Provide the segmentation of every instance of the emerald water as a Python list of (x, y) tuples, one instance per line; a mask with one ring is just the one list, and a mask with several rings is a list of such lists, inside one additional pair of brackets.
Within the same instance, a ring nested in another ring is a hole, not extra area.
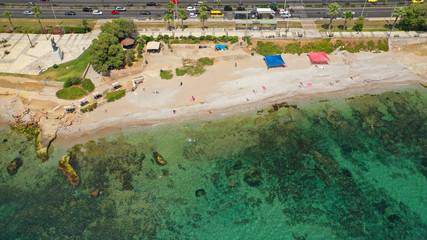
[[(427, 90), (421, 89), (397, 92), (387, 92), (377, 95), (363, 95), (347, 99), (322, 101), (302, 106), (279, 106), (254, 113), (214, 121), (153, 128), (117, 134), (87, 142), (68, 150), (55, 147), (48, 161), (43, 163), (36, 156), (33, 140), (7, 129), (0, 130), (0, 239), (427, 239), (427, 180)], [(58, 161), (67, 151), (71, 151), (73, 165), (82, 180), (75, 189), (58, 168)], [(8, 163), (19, 156), (24, 162), (17, 174), (10, 176), (6, 170)], [(157, 164), (152, 153), (159, 152), (168, 162), (163, 166)], [(96, 199), (90, 195), (90, 190), (100, 189), (100, 194)], [(189, 143), (188, 138), (197, 140)]]

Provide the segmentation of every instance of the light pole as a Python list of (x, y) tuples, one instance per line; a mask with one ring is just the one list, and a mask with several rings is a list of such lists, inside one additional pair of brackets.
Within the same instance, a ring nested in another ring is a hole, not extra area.
[(362, 12), (360, 16), (363, 16), (364, 11), (367, 0), (365, 0), (362, 10)]
[(59, 25), (56, 15), (54, 11), (53, 4), (52, 4), (49, 2), (50, 5), (55, 19), (58, 27), (59, 27)]

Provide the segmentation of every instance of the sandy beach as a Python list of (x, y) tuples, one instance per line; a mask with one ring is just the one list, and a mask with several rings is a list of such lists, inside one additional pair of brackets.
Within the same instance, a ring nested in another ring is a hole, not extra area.
[[(129, 83), (133, 79), (143, 76), (145, 81), (133, 92), (128, 92), (125, 97), (117, 101), (99, 106), (95, 111), (83, 114), (78, 111), (61, 119), (64, 123), (73, 114), (72, 123), (59, 129), (55, 144), (67, 146), (105, 134), (110, 134), (134, 126), (150, 126), (162, 124), (173, 124), (188, 121), (213, 119), (243, 112), (252, 111), (264, 108), (274, 103), (286, 102), (290, 103), (308, 101), (315, 99), (349, 96), (361, 93), (372, 93), (419, 85), (420, 82), (426, 83), (427, 44), (421, 44), (404, 46), (385, 53), (369, 53), (365, 52), (351, 54), (344, 51), (337, 51), (329, 55), (330, 65), (312, 65), (305, 54), (300, 55), (282, 54), (287, 67), (268, 69), (261, 55), (251, 56), (249, 49), (236, 47), (226, 51), (215, 51), (213, 45), (200, 50), (197, 45), (182, 45), (173, 45), (173, 52), (164, 50), (159, 54), (145, 55), (148, 62), (145, 70), (122, 77), (108, 78), (99, 76), (94, 82), (101, 82), (106, 87), (117, 81), (123, 84)], [(59, 105), (64, 106), (78, 101), (57, 100), (55, 93), (60, 87), (18, 77), (0, 76), (0, 105), (3, 123), (13, 121), (12, 114), (25, 108), (40, 111), (50, 111)], [(170, 80), (160, 79), (160, 70), (174, 70), (182, 66), (182, 58), (189, 58), (195, 60), (202, 57), (214, 58), (213, 66), (206, 67), (206, 72), (196, 77), (186, 75), (179, 77), (175, 76)], [(27, 88), (21, 88), (25, 84)]]

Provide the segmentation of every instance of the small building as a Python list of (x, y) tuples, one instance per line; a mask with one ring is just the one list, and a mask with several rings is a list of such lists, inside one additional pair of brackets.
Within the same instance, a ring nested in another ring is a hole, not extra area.
[(124, 48), (125, 48), (129, 49), (134, 47), (134, 39), (130, 38), (125, 38), (127, 39), (123, 39), (121, 42), (121, 43), (123, 47)]
[(312, 64), (328, 64), (329, 60), (330, 61), (326, 54), (326, 52), (309, 52), (308, 55)]
[(150, 53), (160, 53), (160, 42), (156, 42), (153, 41), (149, 42), (148, 41), (147, 48), (147, 52)]

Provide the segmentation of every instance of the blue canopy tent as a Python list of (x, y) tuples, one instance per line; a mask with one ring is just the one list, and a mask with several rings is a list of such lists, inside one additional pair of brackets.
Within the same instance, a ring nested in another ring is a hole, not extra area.
[(285, 66), (285, 64), (284, 60), (283, 60), (281, 55), (264, 55), (265, 59), (268, 69), (270, 68), (277, 67), (281, 67)]
[(218, 50), (225, 50), (226, 49), (226, 45), (222, 44), (216, 44), (215, 49)]

